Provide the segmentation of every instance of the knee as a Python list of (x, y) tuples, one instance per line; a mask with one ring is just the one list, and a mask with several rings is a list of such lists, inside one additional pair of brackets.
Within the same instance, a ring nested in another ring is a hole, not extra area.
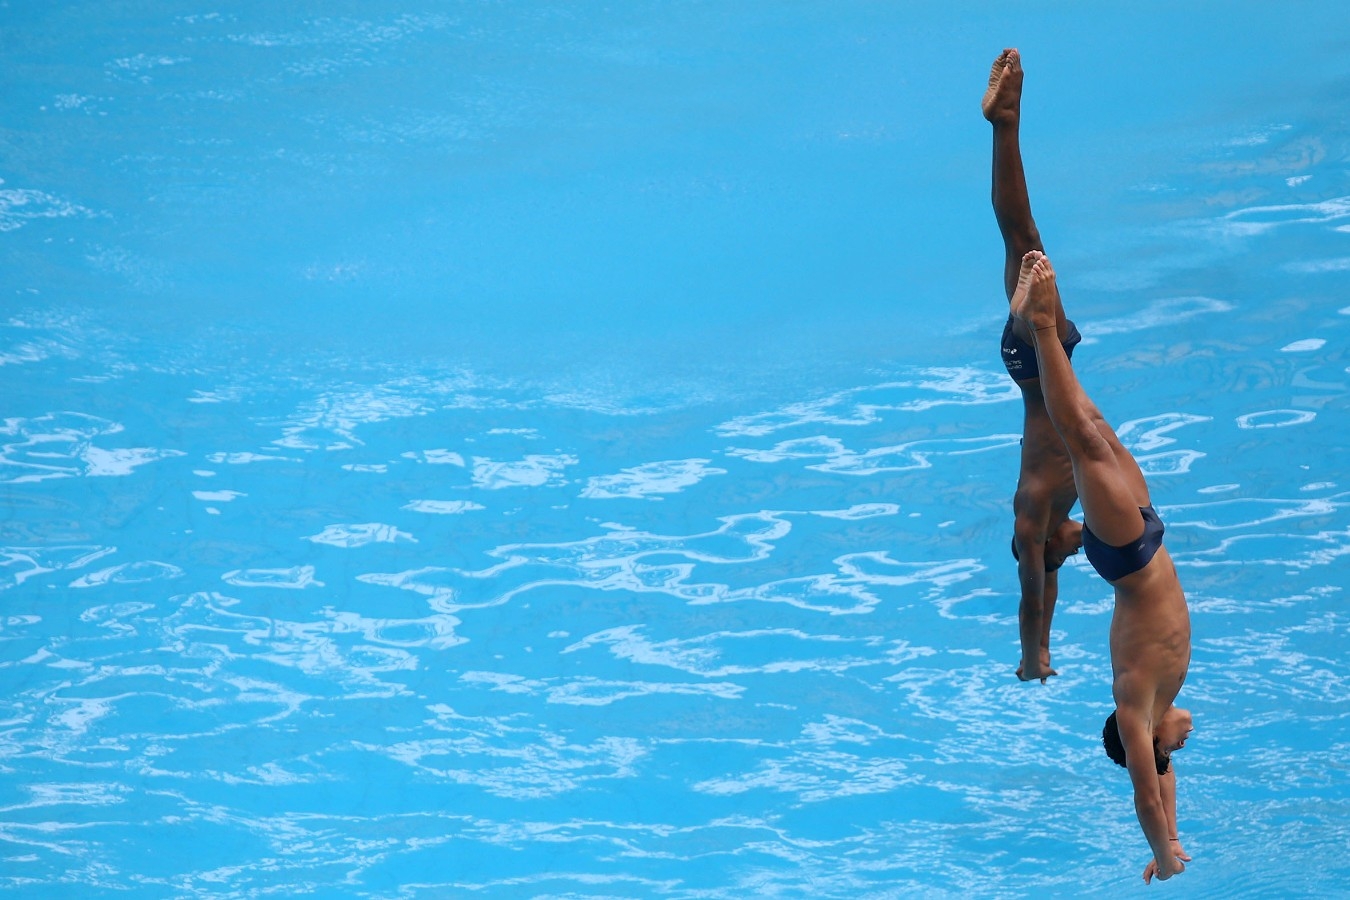
[(1107, 460), (1115, 457), (1109, 441), (1101, 429), (1110, 427), (1101, 416), (1084, 413), (1076, 418), (1060, 433), (1066, 446), (1074, 457), (1090, 461)]
[(1005, 242), (1010, 254), (1015, 255), (1019, 261), (1024, 254), (1032, 250), (1044, 250), (1040, 234), (1034, 223), (1019, 223), (1005, 229)]

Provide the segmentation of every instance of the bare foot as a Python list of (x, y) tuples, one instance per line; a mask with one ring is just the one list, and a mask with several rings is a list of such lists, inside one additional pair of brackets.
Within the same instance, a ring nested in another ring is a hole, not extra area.
[(1023, 255), (1016, 288), (1010, 301), (1010, 309), (1014, 317), (1027, 323), (1028, 328), (1033, 332), (1043, 328), (1054, 328), (1057, 324), (1057, 290), (1054, 271), (1048, 257), (1042, 251), (1032, 250)]
[(1016, 123), (1020, 114), (1020, 100), (1023, 77), (1019, 52), (1015, 49), (1005, 49), (994, 62), (991, 68), (988, 87), (982, 101), (982, 110), (986, 119), (995, 124)]

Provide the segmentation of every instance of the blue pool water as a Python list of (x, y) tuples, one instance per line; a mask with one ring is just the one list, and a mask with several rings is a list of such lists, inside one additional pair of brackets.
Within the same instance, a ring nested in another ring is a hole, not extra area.
[[(1334, 896), (1350, 876), (1350, 665), (1346, 661), (1350, 486), (1343, 474), (1350, 395), (1350, 31), (1337, 4), (1147, 4), (1109, 13), (1061, 4), (690, 3), (154, 2), (36, 4), (1, 2), (0, 250), (4, 282), (0, 367), (0, 886), (21, 897), (1115, 897), (1144, 890), (1195, 897)], [(1146, 472), (1192, 607), (1195, 657), (1181, 697), (1198, 729), (1178, 759), (1180, 831), (1194, 861), (1175, 882), (1142, 886), (1147, 854), (1123, 775), (1095, 738), (1110, 705), (1109, 589), (1077, 558), (1065, 567), (1054, 642), (1060, 676), (1044, 686), (1017, 682), (1016, 578), (1007, 550), (1021, 406), (994, 347), (1002, 321), (1001, 249), (988, 204), (989, 133), (977, 106), (992, 57), (1019, 45), (1028, 68), (1023, 138), (1036, 213), (1084, 341), (1074, 365)]]

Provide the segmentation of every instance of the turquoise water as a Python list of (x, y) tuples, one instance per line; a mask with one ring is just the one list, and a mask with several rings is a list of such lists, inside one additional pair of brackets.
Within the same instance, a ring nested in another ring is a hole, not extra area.
[[(1000, 11), (983, 4), (444, 4), (411, 2), (0, 4), (4, 91), (0, 219), (5, 295), (0, 337), (0, 886), (22, 897), (1113, 897), (1144, 890), (1200, 897), (1328, 896), (1344, 891), (1350, 835), (1346, 449), (1350, 318), (1350, 30), (1336, 5), (1150, 5), (1109, 13), (1049, 3)], [(1023, 139), (1036, 214), (1084, 341), (1074, 365), (1146, 472), (1192, 607), (1195, 658), (1181, 697), (1198, 729), (1178, 759), (1180, 833), (1194, 860), (1174, 883), (1141, 886), (1147, 855), (1124, 776), (1096, 739), (1110, 702), (1109, 588), (1077, 557), (1065, 567), (1054, 639), (1059, 677), (1044, 686), (1017, 683), (1016, 575), (1007, 551), (1021, 405), (998, 360), (1002, 253), (988, 204), (989, 129), (977, 110), (990, 59), (1005, 45), (1020, 46), (1028, 68)]]

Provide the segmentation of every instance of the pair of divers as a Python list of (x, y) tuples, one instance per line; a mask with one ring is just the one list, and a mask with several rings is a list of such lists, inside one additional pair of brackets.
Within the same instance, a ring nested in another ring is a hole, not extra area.
[[(1139, 823), (1154, 855), (1143, 873), (1144, 882), (1172, 878), (1191, 859), (1179, 841), (1176, 817), (1176, 781), (1170, 758), (1192, 732), (1191, 714), (1173, 704), (1187, 673), (1191, 650), (1189, 613), (1174, 563), (1162, 543), (1164, 528), (1152, 506), (1143, 473), (1077, 379), (1070, 358), (1081, 336), (1064, 312), (1053, 269), (1032, 216), (1020, 151), (1019, 130), (1023, 73), (1017, 49), (1005, 49), (993, 63), (981, 110), (993, 128), (992, 204), (1005, 247), (1005, 289), (1011, 310), (1000, 342), (1005, 366), (1022, 393), (1024, 417), (1020, 472), (1014, 499), (1014, 549), (1020, 586), (1019, 626), (1022, 654), (1016, 674), (1024, 682), (1056, 676), (1050, 660), (1050, 627), (1058, 592), (1058, 568), (1081, 547), (1089, 563), (1114, 589), (1115, 601), (1109, 639), (1115, 708), (1103, 727), (1103, 743), (1110, 758), (1129, 771)], [(1068, 518), (1075, 501), (1082, 505), (1082, 525)]]

